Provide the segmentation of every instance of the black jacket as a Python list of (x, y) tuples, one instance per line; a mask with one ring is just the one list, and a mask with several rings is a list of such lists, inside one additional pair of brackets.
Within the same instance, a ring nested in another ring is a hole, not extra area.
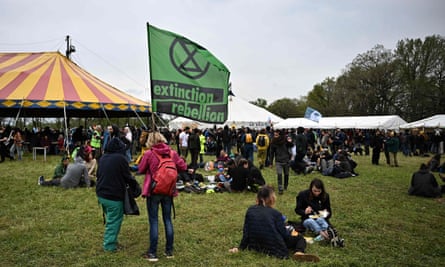
[(328, 221), (331, 216), (332, 216), (332, 212), (330, 202), (330, 198), (328, 193), (325, 193), (325, 199), (321, 199), (320, 197), (310, 199), (310, 191), (308, 188), (307, 190), (301, 191), (298, 195), (296, 199), (296, 205), (295, 212), (299, 215), (301, 216), (301, 220), (302, 222), (308, 218), (310, 214), (305, 214), (305, 209), (309, 206), (317, 213), (322, 210), (326, 209), (329, 213), (326, 219)]
[(441, 197), (441, 190), (433, 174), (428, 170), (419, 170), (412, 175), (411, 183), (408, 192), (409, 195), (414, 195), (426, 197)]
[(110, 200), (117, 201), (124, 201), (125, 193), (126, 184), (134, 181), (131, 174), (126, 156), (124, 155), (126, 145), (118, 138), (112, 138), (105, 150), (105, 154), (101, 157), (98, 165), (96, 191), (97, 196)]
[(246, 213), (243, 230), (243, 236), (239, 248), (243, 250), (246, 249), (251, 249), (273, 256), (280, 258), (288, 258), (289, 252), (286, 243), (290, 238), (290, 235), (285, 228), (284, 221), (280, 212), (272, 208), (258, 205), (254, 205), (249, 207)]

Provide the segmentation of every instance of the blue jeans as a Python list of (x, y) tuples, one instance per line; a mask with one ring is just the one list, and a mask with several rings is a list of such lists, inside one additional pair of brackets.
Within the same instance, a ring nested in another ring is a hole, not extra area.
[(309, 218), (305, 220), (304, 219), (303, 225), (305, 228), (310, 230), (317, 234), (321, 231), (327, 230), (327, 229), (329, 225), (325, 219), (324, 218), (320, 218), (314, 219)]
[(157, 253), (158, 237), (158, 214), (159, 204), (161, 204), (163, 221), (165, 228), (166, 247), (165, 252), (172, 252), (173, 250), (174, 235), (173, 226), (171, 218), (172, 202), (173, 201), (171, 196), (159, 195), (153, 195), (149, 197), (148, 196), (146, 202), (147, 206), (150, 229), (149, 235), (150, 239), (149, 253), (155, 254)]

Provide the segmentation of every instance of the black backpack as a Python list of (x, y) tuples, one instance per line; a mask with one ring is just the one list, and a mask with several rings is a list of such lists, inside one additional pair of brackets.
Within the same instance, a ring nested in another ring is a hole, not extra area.
[(337, 230), (334, 227), (330, 226), (329, 226), (327, 230), (328, 234), (329, 234), (330, 244), (334, 247), (344, 247), (344, 239), (339, 237)]
[(258, 143), (257, 145), (261, 147), (264, 147), (266, 144), (266, 140), (264, 135), (260, 135), (262, 136), (259, 136)]

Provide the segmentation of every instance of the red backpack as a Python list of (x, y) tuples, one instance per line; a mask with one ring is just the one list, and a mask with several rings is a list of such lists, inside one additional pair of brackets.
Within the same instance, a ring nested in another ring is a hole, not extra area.
[(173, 196), (176, 190), (176, 185), (178, 173), (177, 171), (176, 164), (173, 160), (173, 151), (170, 151), (169, 155), (160, 155), (153, 151), (153, 154), (156, 155), (159, 161), (158, 169), (152, 177), (151, 190), (152, 194)]

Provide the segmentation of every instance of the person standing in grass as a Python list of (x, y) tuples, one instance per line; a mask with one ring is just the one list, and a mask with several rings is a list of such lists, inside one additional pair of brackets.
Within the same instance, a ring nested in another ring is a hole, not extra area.
[(262, 253), (282, 259), (289, 259), (289, 250), (292, 254), (292, 258), (296, 260), (318, 262), (319, 260), (318, 256), (309, 254), (305, 254), (306, 242), (303, 236), (294, 230), (290, 231), (286, 228), (282, 213), (275, 209), (276, 197), (272, 187), (267, 185), (260, 188), (257, 194), (256, 200), (256, 204), (249, 207), (246, 213), (243, 228), (243, 235), (239, 247), (235, 247), (229, 250), (230, 253), (236, 253), (240, 250), (255, 250)]
[(399, 138), (395, 132), (393, 131), (392, 130), (389, 134), (389, 138), (386, 142), (385, 146), (386, 146), (390, 156), (390, 166), (393, 167), (398, 167), (397, 154), (399, 150)]
[[(315, 178), (310, 182), (309, 189), (299, 192), (296, 198), (296, 205), (295, 212), (301, 216), (301, 220), (305, 228), (310, 230), (318, 235), (314, 239), (314, 241), (329, 240), (329, 235), (327, 230), (329, 226), (329, 219), (332, 214), (329, 195), (326, 191), (322, 180)], [(325, 216), (321, 215), (325, 213)]]
[[(292, 141), (288, 142), (286, 137), (284, 133), (279, 130), (275, 130), (273, 138), (270, 145), (270, 166), (272, 169), (274, 160), (275, 160), (276, 171), (277, 175), (278, 190), (279, 194), (283, 194), (283, 190), (287, 190), (289, 178), (289, 163), (290, 157), (289, 148), (293, 145)], [(283, 173), (284, 175), (284, 188), (283, 185)]]
[(383, 146), (383, 138), (379, 130), (377, 130), (371, 140), (370, 144), (372, 148), (372, 164), (375, 165), (379, 165), (380, 154), (382, 150)]
[(142, 196), (146, 198), (146, 204), (148, 213), (149, 225), (149, 239), (150, 243), (148, 251), (143, 254), (143, 258), (151, 262), (155, 262), (158, 261), (157, 253), (158, 237), (158, 214), (159, 206), (161, 204), (163, 221), (165, 229), (165, 240), (166, 238), (165, 255), (168, 258), (173, 258), (173, 253), (174, 233), (173, 224), (171, 218), (171, 214), (173, 203), (173, 197), (177, 195), (177, 191), (173, 196), (168, 195), (151, 194), (152, 177), (154, 177), (159, 168), (159, 160), (157, 155), (164, 156), (171, 156), (178, 172), (187, 170), (187, 165), (184, 158), (180, 157), (176, 151), (172, 150), (168, 144), (166, 139), (160, 132), (156, 131), (149, 134), (146, 145), (149, 149), (144, 155), (138, 167), (138, 172), (145, 175), (142, 192)]
[(96, 194), (105, 216), (105, 228), (103, 242), (103, 250), (109, 252), (115, 252), (119, 249), (118, 244), (118, 237), (123, 219), (124, 213), (124, 203), (126, 184), (131, 184), (134, 180), (131, 175), (126, 156), (126, 145), (118, 138), (112, 138), (105, 149), (105, 154), (100, 159), (97, 171), (97, 177)]
[(257, 152), (257, 158), (259, 166), (261, 170), (265, 165), (267, 155), (267, 151), (269, 147), (269, 143), (270, 143), (269, 137), (266, 133), (266, 129), (264, 128), (260, 130), (260, 131), (256, 138)]

